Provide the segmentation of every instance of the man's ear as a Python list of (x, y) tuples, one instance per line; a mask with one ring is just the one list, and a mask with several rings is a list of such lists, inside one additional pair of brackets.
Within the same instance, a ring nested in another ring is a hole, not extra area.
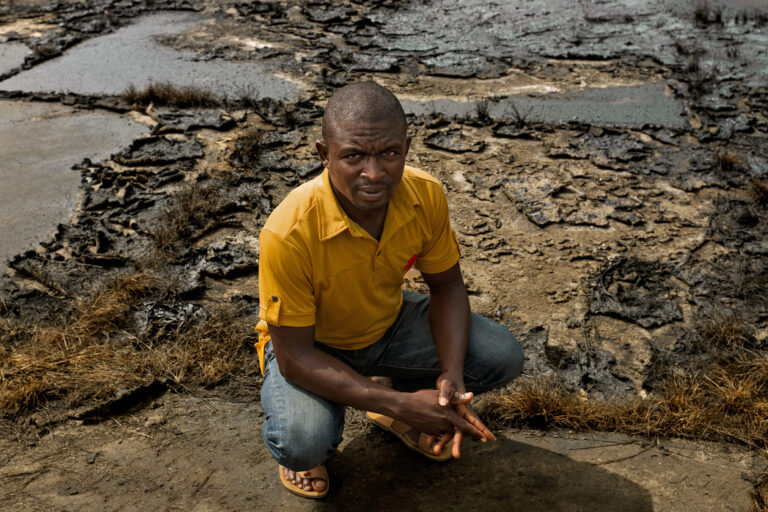
[(316, 150), (321, 160), (322, 164), (327, 169), (329, 165), (328, 156), (328, 149), (326, 145), (323, 141), (318, 140), (316, 143)]
[(408, 156), (407, 155), (409, 151), (412, 139), (412, 137), (407, 135), (405, 143), (405, 147), (404, 156)]

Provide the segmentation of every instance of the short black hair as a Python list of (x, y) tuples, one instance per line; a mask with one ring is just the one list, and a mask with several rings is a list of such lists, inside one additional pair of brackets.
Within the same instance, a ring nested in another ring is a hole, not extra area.
[(406, 118), (401, 104), (394, 94), (384, 87), (373, 82), (368, 81), (349, 84), (337, 90), (328, 101), (324, 112), (322, 128), (323, 140), (327, 142), (338, 123), (354, 121), (370, 123), (388, 120), (398, 120), (406, 132)]

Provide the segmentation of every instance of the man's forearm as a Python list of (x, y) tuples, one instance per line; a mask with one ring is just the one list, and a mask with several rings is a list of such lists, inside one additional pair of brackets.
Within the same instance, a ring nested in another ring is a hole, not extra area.
[(359, 373), (343, 362), (316, 348), (313, 347), (284, 361), (280, 368), (285, 378), (294, 384), (316, 395), (336, 403), (392, 416), (397, 415), (396, 406), (402, 399), (402, 393), (372, 381)]
[(438, 406), (435, 391), (424, 390), (413, 393), (399, 392), (376, 383), (361, 375), (349, 366), (316, 348), (313, 348), (291, 358), (291, 363), (286, 366), (285, 378), (294, 384), (330, 401), (357, 408), (380, 413), (405, 422), (418, 431), (434, 435), (442, 434), (447, 432), (454, 433), (457, 429), (466, 434), (479, 438), (485, 438), (484, 426), (479, 427), (452, 409)]
[(471, 316), (468, 298), (463, 282), (437, 288), (431, 290), (429, 317), (432, 334), (437, 350), (442, 372), (459, 378), (463, 376), (464, 366)]

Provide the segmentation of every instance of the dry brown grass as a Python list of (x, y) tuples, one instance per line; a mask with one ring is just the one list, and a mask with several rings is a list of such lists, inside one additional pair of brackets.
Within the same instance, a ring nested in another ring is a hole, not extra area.
[(220, 185), (213, 183), (204, 186), (196, 183), (182, 189), (173, 197), (155, 233), (156, 252), (139, 263), (139, 269), (97, 285), (85, 296), (71, 298), (69, 311), (53, 324), (43, 325), (34, 318), (20, 319), (8, 315), (0, 317), (0, 415), (13, 416), (49, 400), (61, 400), (65, 405), (72, 406), (89, 401), (114, 397), (121, 390), (147, 384), (159, 379), (180, 384), (214, 385), (234, 375), (250, 375), (257, 367), (251, 348), (253, 320), (232, 304), (209, 309), (206, 318), (191, 325), (182, 322), (172, 336), (159, 339), (141, 337), (132, 330), (132, 307), (149, 298), (160, 300), (172, 292), (172, 285), (163, 269), (208, 223), (221, 202)]
[[(664, 378), (646, 398), (634, 397), (610, 401), (593, 399), (584, 394), (568, 391), (556, 376), (520, 379), (508, 393), (494, 397), (488, 409), (489, 416), (497, 423), (538, 428), (560, 428), (584, 431), (607, 431), (656, 438), (672, 437), (740, 444), (755, 449), (768, 451), (768, 354), (762, 351), (752, 327), (737, 315), (727, 312), (716, 312), (701, 318), (697, 323), (696, 331), (698, 342), (688, 367), (670, 365)], [(753, 494), (754, 511), (768, 511), (768, 472), (758, 478)]]
[(755, 485), (752, 497), (753, 497), (753, 512), (764, 512), (768, 511), (768, 473), (763, 473), (758, 479)]
[(77, 301), (69, 318), (61, 320), (61, 325), (36, 325), (30, 322), (4, 320), (0, 327), (0, 343), (5, 347), (6, 356), (0, 363), (0, 413), (15, 414), (26, 408), (34, 407), (41, 400), (48, 398), (62, 399), (69, 404), (78, 403), (86, 398), (102, 398), (111, 394), (121, 387), (131, 386), (144, 382), (148, 378), (140, 360), (131, 357), (130, 350), (122, 344), (112, 341), (110, 333), (118, 327), (133, 302), (153, 289), (159, 280), (151, 274), (142, 272), (117, 278), (98, 287), (89, 296)]
[(768, 418), (765, 411), (768, 406), (768, 381), (747, 371), (748, 367), (758, 366), (764, 376), (768, 370), (768, 360), (743, 359), (723, 368), (706, 373), (688, 374), (670, 377), (666, 383), (650, 397), (645, 399), (636, 398), (613, 402), (580, 399), (576, 393), (567, 392), (556, 378), (533, 378), (521, 379), (510, 392), (496, 397), (490, 413), (495, 418), (509, 424), (531, 426), (537, 428), (547, 427), (564, 428), (584, 431), (591, 430), (609, 431), (649, 437), (678, 437), (704, 440), (734, 442), (752, 447), (768, 448)]
[(194, 183), (188, 184), (178, 191), (163, 210), (163, 217), (151, 234), (155, 241), (157, 253), (149, 258), (151, 265), (158, 265), (166, 258), (168, 254), (176, 249), (179, 243), (190, 242), (190, 238), (204, 231), (211, 221), (214, 213), (220, 208), (222, 200), (222, 191), (221, 184), (214, 182), (208, 184)]
[(705, 346), (711, 349), (718, 350), (722, 349), (729, 350), (742, 347), (748, 347), (754, 344), (756, 340), (752, 331), (743, 319), (732, 313), (719, 312), (707, 316), (701, 319), (697, 328), (699, 337)]
[(161, 343), (157, 340), (136, 338), (120, 328), (132, 306), (155, 287), (159, 279), (149, 274), (141, 272), (121, 277), (102, 286), (77, 305), (69, 321), (62, 326), (36, 326), (4, 320), (0, 325), (0, 343), (4, 353), (0, 365), (0, 414), (12, 416), (50, 399), (58, 399), (70, 406), (114, 396), (119, 390), (149, 383), (156, 379), (170, 380), (179, 384), (187, 383), (209, 385), (217, 384), (235, 374), (244, 375), (256, 370), (249, 345), (253, 321), (242, 315), (237, 308), (227, 307), (211, 310), (207, 318), (187, 329), (178, 331), (171, 339)]
[(739, 153), (733, 151), (721, 150), (716, 153), (715, 158), (716, 164), (719, 169), (726, 172), (730, 172), (743, 167), (744, 163), (743, 159)]
[(121, 94), (122, 99), (129, 103), (146, 106), (152, 103), (157, 106), (164, 106), (208, 108), (214, 108), (222, 105), (222, 101), (210, 90), (195, 86), (177, 86), (167, 82), (153, 82), (142, 89), (138, 89), (132, 84)]
[(717, 24), (722, 25), (723, 21), (723, 8), (716, 4), (712, 4), (706, 0), (700, 0), (695, 4), (693, 13), (694, 21), (702, 25)]
[(768, 204), (768, 184), (764, 180), (760, 180), (756, 178), (750, 178), (750, 185), (752, 190), (752, 194), (756, 203), (763, 205)]
[(235, 140), (235, 148), (231, 156), (231, 160), (238, 165), (245, 167), (251, 166), (256, 160), (262, 150), (263, 145), (262, 143), (263, 131), (257, 128), (251, 128), (241, 133)]
[[(556, 377), (521, 378), (508, 393), (496, 396), (487, 411), (493, 420), (504, 424), (540, 428), (552, 427), (586, 431), (596, 430), (659, 438), (673, 437), (735, 443), (762, 450), (768, 450), (768, 356), (749, 347), (755, 340), (739, 319), (732, 317), (707, 318), (701, 335), (710, 335), (709, 343), (715, 346), (713, 355), (703, 369), (695, 371), (678, 368), (647, 398), (632, 398), (614, 401), (594, 400), (566, 390)], [(755, 511), (768, 511), (768, 472), (759, 478), (753, 494)], [(727, 352), (721, 358), (717, 351)]]
[(119, 327), (119, 323), (137, 299), (141, 298), (160, 287), (162, 280), (158, 275), (147, 271), (141, 271), (122, 276), (95, 290), (91, 295), (77, 301), (76, 306), (75, 321), (71, 328), (81, 335), (86, 336), (106, 335)]
[(173, 340), (158, 345), (151, 340), (136, 340), (140, 348), (148, 354), (153, 373), (169, 379), (176, 383), (182, 383), (191, 379), (195, 382), (207, 386), (215, 385), (237, 375), (252, 374), (257, 371), (257, 363), (251, 349), (253, 320), (241, 315), (242, 311), (233, 307), (219, 307), (211, 310), (207, 319), (182, 332), (177, 332)]

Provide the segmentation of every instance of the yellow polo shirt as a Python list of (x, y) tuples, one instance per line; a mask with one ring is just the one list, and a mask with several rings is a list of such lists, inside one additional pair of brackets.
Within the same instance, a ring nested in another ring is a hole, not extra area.
[(406, 166), (402, 179), (391, 198), (381, 239), (377, 241), (345, 214), (333, 194), (327, 168), (321, 175), (291, 191), (271, 214), (260, 234), (259, 291), (260, 306), (257, 344), (262, 372), (264, 347), (269, 340), (267, 324), (296, 327), (315, 326), (315, 340), (341, 350), (361, 349), (377, 341), (394, 322), (402, 305), (402, 287), (404, 274), (414, 264), (424, 273), (439, 273), (452, 267), (459, 260), (459, 247), (450, 225), (447, 202), (439, 182), (424, 171)]

